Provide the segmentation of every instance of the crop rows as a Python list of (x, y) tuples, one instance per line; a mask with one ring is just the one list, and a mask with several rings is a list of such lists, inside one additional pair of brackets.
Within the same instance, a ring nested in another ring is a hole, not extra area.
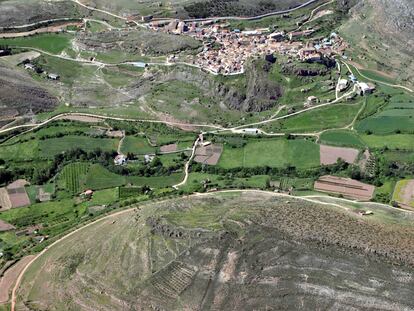
[(181, 262), (174, 262), (167, 267), (167, 271), (160, 273), (156, 274), (151, 281), (152, 285), (163, 295), (174, 299), (178, 297), (190, 284), (195, 273), (195, 271)]
[(66, 187), (66, 189), (72, 193), (73, 194), (79, 193), (81, 190), (82, 184), (81, 179), (84, 179), (89, 167), (88, 163), (71, 163), (64, 168), (62, 172), (62, 177), (65, 183)]

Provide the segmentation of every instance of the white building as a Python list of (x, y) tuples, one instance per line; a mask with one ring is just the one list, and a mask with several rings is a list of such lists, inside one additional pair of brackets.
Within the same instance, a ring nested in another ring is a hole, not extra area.
[(338, 91), (342, 92), (343, 91), (348, 87), (348, 80), (346, 79), (340, 79), (338, 82)]
[(371, 94), (375, 89), (375, 86), (371, 84), (368, 84), (364, 82), (358, 82), (357, 85), (357, 87), (361, 95)]
[(118, 154), (114, 159), (114, 164), (117, 165), (123, 165), (127, 162), (127, 158), (126, 156), (122, 154)]

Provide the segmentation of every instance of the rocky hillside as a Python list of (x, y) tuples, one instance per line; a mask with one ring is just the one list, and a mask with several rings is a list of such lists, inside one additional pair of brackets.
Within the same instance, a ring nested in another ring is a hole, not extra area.
[(175, 52), (191, 49), (196, 49), (201, 46), (201, 42), (194, 39), (188, 36), (178, 36), (160, 32), (156, 34), (147, 30), (141, 30), (139, 31), (126, 31), (112, 32), (90, 33), (82, 33), (76, 40), (76, 44), (82, 49), (102, 52), (106, 52), (116, 50), (120, 50), (139, 55), (141, 54), (150, 55), (164, 55)]
[(241, 0), (209, 0), (205, 1), (196, 1), (183, 7), (190, 17), (201, 18), (216, 16), (254, 16), (264, 14), (275, 11), (289, 9), (297, 6), (307, 1), (304, 0), (255, 0), (251, 1)]
[(283, 89), (275, 82), (268, 79), (268, 73), (271, 68), (271, 64), (258, 61), (247, 65), (246, 75), (242, 77), (237, 77), (237, 83), (231, 78), (215, 77), (208, 73), (180, 66), (168, 71), (157, 71), (152, 74), (147, 76), (134, 86), (140, 91), (137, 95), (143, 95), (142, 92), (147, 92), (154, 84), (177, 80), (185, 82), (190, 82), (202, 90), (206, 96), (214, 98), (216, 103), (222, 103), (231, 109), (247, 112), (257, 112), (267, 110), (277, 105), (277, 100), (283, 93)]
[[(360, 53), (358, 61), (365, 62), (368, 66), (370, 61), (375, 62), (378, 70), (386, 72), (392, 75), (399, 82), (410, 85), (414, 85), (414, 63), (411, 61), (414, 56), (414, 2), (411, 0), (373, 0), (357, 1), (353, 0), (357, 3), (352, 6), (349, 12), (351, 18), (340, 29), (341, 33), (352, 43), (354, 49)], [(353, 3), (353, 1), (347, 2), (347, 0), (338, 0), (339, 3), (346, 6)]]
[(0, 117), (5, 118), (13, 117), (29, 113), (37, 113), (49, 110), (57, 106), (58, 102), (57, 98), (51, 94), (45, 89), (39, 85), (26, 73), (12, 69), (0, 64)]
[(234, 194), (216, 194), (206, 197), (190, 197), (138, 206), (135, 210), (106, 219), (85, 228), (52, 247), (29, 268), (18, 292), (18, 310), (156, 310), (161, 311), (188, 310), (339, 310), (343, 311), (366, 310), (413, 310), (412, 290), (414, 283), (413, 270), (386, 262), (402, 259), (413, 264), (413, 229), (410, 225), (384, 224), (356, 216), (335, 208), (291, 198), (248, 193)]
[(12, 0), (8, 0), (4, 1), (0, 1), (0, 27), (6, 27), (23, 25), (51, 19), (74, 17), (78, 17), (83, 9), (70, 1), (50, 1), (32, 0), (28, 1)]

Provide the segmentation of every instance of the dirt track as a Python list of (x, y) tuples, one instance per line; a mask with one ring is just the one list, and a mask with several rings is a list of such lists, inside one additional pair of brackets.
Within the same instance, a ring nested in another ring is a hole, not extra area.
[(36, 256), (34, 255), (30, 255), (23, 258), (6, 271), (4, 275), (0, 280), (0, 304), (5, 303), (9, 301), (9, 295), (12, 288), (18, 278), (20, 274), (23, 270)]

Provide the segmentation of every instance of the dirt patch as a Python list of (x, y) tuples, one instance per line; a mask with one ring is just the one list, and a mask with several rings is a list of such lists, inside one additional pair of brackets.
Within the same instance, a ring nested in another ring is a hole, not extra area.
[(198, 163), (206, 164), (211, 165), (217, 165), (218, 162), (223, 151), (223, 147), (221, 145), (217, 145), (211, 144), (213, 145), (205, 146), (201, 146), (196, 149), (196, 151), (194, 161)]
[(179, 149), (178, 148), (177, 144), (167, 144), (169, 145), (164, 145), (160, 147), (160, 151), (163, 153), (175, 152)]
[(27, 185), (29, 185), (29, 182), (24, 179), (19, 179), (15, 181), (7, 186), (7, 188), (8, 190), (17, 189), (21, 188)]
[(21, 272), (24, 268), (35, 256), (34, 255), (30, 255), (23, 258), (15, 264), (5, 271), (4, 275), (1, 277), (0, 282), (0, 303), (4, 303), (8, 302), (10, 292), (17, 279)]
[(101, 119), (96, 117), (79, 115), (66, 115), (68, 116), (63, 116), (56, 119), (61, 120), (68, 120), (81, 122), (92, 123), (97, 123), (101, 122)]
[(109, 130), (105, 132), (108, 137), (117, 138), (121, 138), (125, 136), (125, 132), (121, 130)]
[(314, 16), (311, 21), (315, 20), (316, 19), (320, 18), (324, 16), (329, 15), (335, 13), (331, 10), (322, 10), (318, 12), (314, 15)]
[(9, 209), (12, 208), (12, 204), (11, 202), (7, 191), (6, 188), (2, 187), (4, 188), (0, 188), (0, 211), (4, 211)]
[(360, 200), (369, 200), (373, 197), (375, 186), (363, 183), (356, 180), (334, 176), (327, 175), (321, 177), (315, 182), (314, 186), (315, 190), (332, 193), (338, 194), (343, 196), (349, 198)]
[(355, 162), (359, 153), (359, 150), (353, 148), (335, 147), (323, 145), (320, 145), (320, 163), (323, 165), (328, 165), (336, 163), (338, 159), (342, 159), (346, 162), (352, 164)]
[(23, 61), (27, 59), (31, 61), (37, 58), (41, 55), (39, 52), (33, 51), (27, 51), (29, 52), (25, 52), (17, 54), (6, 56), (1, 57), (0, 60), (6, 61), (9, 64), (15, 66), (22, 63)]
[(0, 220), (0, 232), (1, 232), (12, 230), (16, 228), (12, 225), (2, 220)]

